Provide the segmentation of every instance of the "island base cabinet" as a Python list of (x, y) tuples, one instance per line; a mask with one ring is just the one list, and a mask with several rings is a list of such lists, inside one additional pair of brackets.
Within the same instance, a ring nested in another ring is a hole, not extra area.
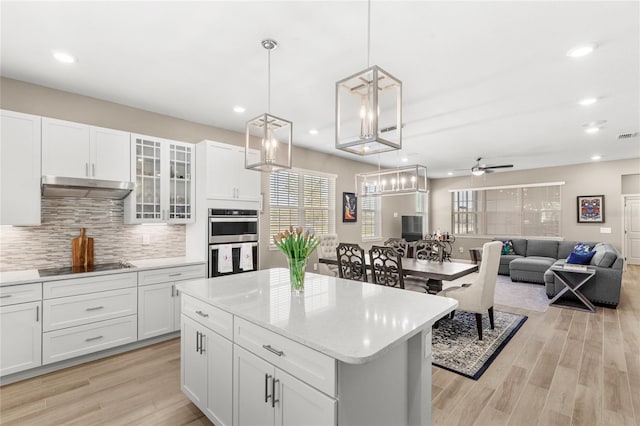
[(41, 301), (0, 307), (0, 376), (3, 376), (36, 367), (42, 365), (41, 350)]
[(310, 425), (336, 425), (337, 401), (329, 397), (240, 347), (235, 344), (234, 353), (235, 426), (272, 425), (285, 426)]
[(181, 362), (181, 389), (201, 411), (217, 426), (232, 426), (232, 379), (233, 345), (230, 341), (195, 321), (183, 315), (182, 317)]

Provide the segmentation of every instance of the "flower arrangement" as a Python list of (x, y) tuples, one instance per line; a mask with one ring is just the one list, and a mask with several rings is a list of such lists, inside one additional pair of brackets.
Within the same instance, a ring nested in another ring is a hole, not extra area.
[(273, 236), (273, 240), (276, 246), (287, 256), (290, 272), (292, 290), (299, 292), (304, 291), (304, 278), (307, 260), (310, 255), (319, 245), (320, 241), (314, 234), (310, 234), (308, 230), (303, 232), (302, 226), (294, 229), (291, 225), (288, 230)]

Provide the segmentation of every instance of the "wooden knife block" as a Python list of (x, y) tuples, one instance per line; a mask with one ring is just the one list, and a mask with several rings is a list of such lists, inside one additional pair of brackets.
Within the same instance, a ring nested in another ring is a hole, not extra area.
[(72, 243), (72, 267), (84, 267), (93, 266), (94, 262), (94, 239), (86, 236), (86, 229), (81, 227), (81, 233), (79, 237), (73, 238)]

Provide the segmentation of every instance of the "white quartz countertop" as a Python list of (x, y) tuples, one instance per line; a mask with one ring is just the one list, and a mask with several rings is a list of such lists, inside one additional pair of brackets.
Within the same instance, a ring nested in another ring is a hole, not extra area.
[(295, 296), (290, 289), (288, 269), (278, 268), (179, 283), (176, 287), (184, 293), (344, 362), (354, 364), (367, 363), (425, 329), (430, 328), (435, 321), (456, 308), (458, 303), (453, 299), (310, 273), (306, 274), (304, 296)]
[(75, 278), (114, 274), (132, 272), (137, 272), (143, 270), (167, 267), (185, 266), (206, 263), (206, 260), (183, 257), (173, 257), (171, 258), (141, 259), (129, 261), (134, 267), (121, 269), (93, 272), (88, 272), (64, 275), (40, 277), (37, 269), (14, 271), (0, 272), (0, 286), (14, 285), (19, 284), (37, 282), (54, 281)]

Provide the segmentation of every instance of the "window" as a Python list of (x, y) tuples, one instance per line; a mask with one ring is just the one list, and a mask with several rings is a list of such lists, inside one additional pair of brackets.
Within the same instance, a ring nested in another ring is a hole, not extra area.
[(518, 236), (546, 236), (553, 237), (560, 236), (560, 218), (561, 208), (560, 189), (563, 182), (547, 184), (466, 190), (452, 190), (452, 228), (454, 233), (460, 235), (480, 235), (497, 236), (501, 235)]
[(366, 240), (381, 239), (381, 202), (380, 197), (372, 196), (362, 197), (360, 197), (361, 203), (360, 209), (361, 227), (361, 234), (363, 241)]
[[(270, 174), (270, 220), (269, 231), (271, 236), (283, 231), (291, 226), (295, 227), (300, 226), (317, 234), (335, 233), (335, 175), (324, 174), (317, 172), (293, 169), (284, 171), (278, 171)], [(275, 248), (271, 239), (270, 240), (270, 247)]]

